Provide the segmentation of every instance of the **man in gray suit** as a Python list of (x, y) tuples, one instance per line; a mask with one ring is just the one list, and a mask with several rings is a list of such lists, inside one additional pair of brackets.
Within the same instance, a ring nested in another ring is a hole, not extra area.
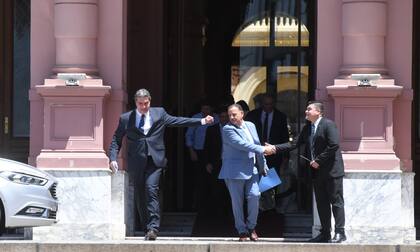
[(162, 170), (166, 166), (167, 160), (165, 156), (164, 135), (165, 127), (170, 126), (178, 127), (185, 126), (196, 126), (213, 123), (213, 117), (209, 116), (202, 118), (193, 118), (175, 117), (167, 114), (163, 108), (159, 107), (150, 107), (151, 99), (150, 93), (145, 89), (141, 89), (136, 92), (134, 99), (135, 99), (136, 109), (125, 113), (120, 116), (119, 123), (112, 140), (109, 150), (110, 166), (113, 171), (118, 171), (117, 157), (122, 144), (123, 137), (126, 136), (127, 142), (127, 157), (129, 178), (134, 182), (134, 197), (139, 216), (146, 233), (145, 240), (155, 240), (160, 227), (159, 186), (159, 182)]
[[(253, 241), (258, 241), (258, 236), (255, 230), (258, 215), (260, 191), (258, 186), (259, 174), (266, 176), (268, 170), (264, 154), (272, 154), (275, 150), (271, 147), (261, 146), (255, 126), (252, 122), (244, 121), (243, 119), (244, 113), (240, 105), (234, 104), (228, 108), (228, 112), (230, 123), (224, 125), (222, 135), (223, 141), (222, 167), (219, 175), (219, 179), (224, 179), (230, 194), (232, 203), (232, 208), (235, 221), (235, 227), (239, 234), (239, 241), (244, 241), (249, 238)], [(247, 200), (247, 205), (248, 215), (245, 222), (244, 213), (244, 196)]]

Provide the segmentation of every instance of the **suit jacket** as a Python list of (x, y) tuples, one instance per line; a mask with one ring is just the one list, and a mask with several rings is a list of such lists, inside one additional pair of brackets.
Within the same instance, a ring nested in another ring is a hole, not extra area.
[[(269, 137), (268, 142), (275, 145), (289, 142), (289, 133), (287, 125), (287, 116), (283, 113), (276, 109), (273, 110), (273, 115), (271, 127), (269, 131)], [(261, 121), (261, 116), (263, 111), (262, 107), (249, 112), (246, 117), (246, 120), (250, 121), (254, 123), (256, 127), (260, 141), (263, 142), (262, 136), (263, 130), (263, 125)], [(271, 167), (274, 166), (279, 168), (282, 162), (284, 155), (273, 155), (266, 157), (268, 165)]]
[[(223, 142), (222, 167), (219, 176), (220, 179), (250, 179), (252, 175), (258, 172), (261, 173), (265, 170), (268, 170), (263, 152), (264, 152), (264, 147), (260, 145), (260, 142), (256, 131), (255, 126), (252, 122), (244, 121), (245, 125), (250, 132), (254, 142), (250, 143), (246, 134), (245, 130), (241, 128), (229, 123), (223, 127), (223, 132), (222, 136)], [(255, 152), (255, 165), (253, 158), (249, 157), (249, 152)]]
[(210, 163), (216, 171), (220, 170), (221, 165), (222, 151), (222, 136), (221, 132), (220, 125), (219, 123), (216, 124), (208, 127), (206, 131), (206, 135), (205, 139), (203, 155), (204, 163), (206, 164)]
[(163, 108), (157, 107), (151, 107), (149, 110), (152, 123), (151, 122), (151, 127), (146, 135), (136, 127), (136, 111), (134, 110), (124, 113), (120, 117), (118, 126), (113, 136), (109, 149), (109, 157), (111, 161), (115, 161), (121, 146), (123, 137), (126, 136), (127, 140), (127, 150), (128, 172), (144, 169), (147, 163), (147, 158), (149, 154), (157, 167), (165, 167), (167, 163), (167, 160), (165, 156), (164, 133), (166, 127), (169, 126), (179, 127), (184, 126), (197, 126), (201, 125), (201, 118), (195, 118), (175, 117), (168, 114)]
[[(339, 146), (339, 136), (337, 128), (334, 122), (326, 118), (321, 118), (313, 138), (313, 150), (314, 160), (320, 165), (319, 169), (313, 169), (313, 173), (315, 177), (327, 178), (332, 177), (340, 177), (344, 176), (344, 167), (341, 150)], [(298, 138), (292, 143), (288, 143), (276, 145), (277, 151), (286, 151), (294, 149), (304, 144), (305, 144), (305, 155), (311, 160), (309, 139), (311, 131), (311, 127), (308, 123), (302, 130)]]

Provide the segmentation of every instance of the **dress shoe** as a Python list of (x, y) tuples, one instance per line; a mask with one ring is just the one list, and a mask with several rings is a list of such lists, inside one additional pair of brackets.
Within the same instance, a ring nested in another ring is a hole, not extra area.
[(249, 237), (251, 241), (256, 241), (258, 240), (258, 236), (255, 230), (251, 230), (249, 234)]
[(344, 233), (335, 233), (334, 237), (330, 240), (328, 241), (331, 243), (340, 243), (346, 240), (346, 237)]
[(239, 240), (240, 242), (247, 241), (249, 236), (249, 234), (247, 233), (240, 233), (239, 236)]
[(157, 236), (157, 232), (153, 230), (149, 230), (146, 234), (145, 236), (145, 240), (149, 240), (152, 241), (156, 240)]
[(325, 243), (329, 242), (330, 238), (331, 240), (331, 235), (326, 233), (320, 233), (319, 235), (309, 240), (308, 241), (308, 242), (313, 243)]

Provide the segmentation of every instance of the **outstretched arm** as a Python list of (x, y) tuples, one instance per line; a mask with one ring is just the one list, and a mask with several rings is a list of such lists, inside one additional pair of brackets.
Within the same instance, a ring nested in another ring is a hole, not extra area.
[(163, 119), (166, 125), (170, 126), (171, 127), (191, 127), (198, 126), (206, 124), (210, 124), (213, 123), (213, 117), (209, 116), (208, 116), (204, 118), (193, 118), (181, 117), (177, 117), (170, 115), (165, 111), (163, 111)]

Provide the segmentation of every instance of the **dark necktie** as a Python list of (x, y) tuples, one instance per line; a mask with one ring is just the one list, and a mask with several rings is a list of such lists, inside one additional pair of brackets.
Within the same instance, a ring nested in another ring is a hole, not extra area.
[(146, 115), (142, 114), (139, 122), (138, 128), (142, 133), (143, 131), (142, 127), (144, 126), (145, 122), (145, 116)]
[(263, 143), (262, 144), (264, 144), (266, 142), (268, 142), (268, 113), (264, 112), (265, 113), (263, 126), (262, 139)]
[(310, 149), (312, 161), (314, 158), (314, 150), (313, 146), (314, 148), (313, 140), (315, 132), (315, 125), (311, 123), (311, 131), (309, 139)]

